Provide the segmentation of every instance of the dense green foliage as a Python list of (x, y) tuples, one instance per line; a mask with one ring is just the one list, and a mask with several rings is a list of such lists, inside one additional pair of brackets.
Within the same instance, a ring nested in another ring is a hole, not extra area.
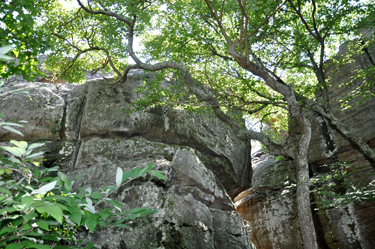
[(0, 46), (11, 45), (13, 49), (10, 54), (14, 58), (18, 59), (5, 62), (6, 61), (0, 61), (0, 76), (6, 79), (14, 74), (21, 75), (24, 79), (31, 80), (37, 76), (44, 74), (37, 68), (38, 62), (38, 55), (45, 53), (48, 49), (51, 36), (43, 30), (37, 29), (36, 26), (40, 20), (50, 9), (54, 7), (50, 0), (18, 0), (16, 1), (2, 1), (0, 5)]
[[(96, 191), (92, 191), (91, 188), (79, 189), (78, 192), (73, 190), (74, 182), (80, 175), (71, 180), (63, 173), (58, 171), (58, 166), (50, 168), (42, 168), (37, 158), (45, 153), (39, 150), (45, 143), (35, 143), (29, 144), (24, 141), (9, 141), (14, 146), (0, 146), (0, 150), (7, 152), (8, 156), (4, 153), (0, 153), (0, 248), (10, 249), (29, 248), (38, 248), (42, 249), (55, 248), (96, 248), (91, 242), (84, 243), (75, 236), (84, 227), (91, 232), (94, 232), (98, 225), (105, 227), (110, 225), (118, 227), (128, 227), (125, 222), (156, 213), (159, 210), (143, 207), (122, 211), (120, 203), (109, 198), (113, 193), (130, 182), (147, 174), (151, 174), (158, 178), (165, 180), (165, 176), (158, 171), (152, 170), (154, 163), (144, 168), (138, 167), (134, 168), (130, 171), (123, 172), (122, 168), (117, 168), (115, 181), (116, 185), (104, 187)], [(24, 126), (25, 121), (18, 122), (0, 122), (0, 127), (21, 135), (24, 135), (15, 128)], [(6, 54), (10, 49), (2, 47), (0, 51), (0, 60), (12, 60)], [(28, 91), (22, 90), (16, 93), (28, 93)], [(85, 246), (77, 246), (83, 243)], [(33, 151), (39, 148), (38, 152)], [(0, 117), (4, 116), (0, 112)]]
[[(133, 36), (138, 38), (140, 48), (136, 48), (139, 56), (149, 63), (168, 61), (183, 61), (189, 69), (192, 76), (212, 91), (224, 111), (232, 110), (252, 115), (252, 119), (261, 121), (279, 132), (287, 130), (288, 110), (286, 101), (281, 94), (269, 89), (261, 78), (244, 69), (232, 58), (227, 53), (228, 46), (225, 35), (233, 42), (237, 38), (241, 41), (237, 48), (243, 55), (265, 67), (275, 77), (290, 85), (302, 96), (314, 99), (316, 92), (330, 84), (329, 79), (323, 79), (321, 74), (326, 66), (326, 61), (336, 53), (339, 44), (359, 36), (358, 29), (372, 26), (368, 18), (374, 14), (374, 6), (363, 1), (245, 1), (241, 4), (237, 1), (205, 1), (201, 0), (179, 1), (126, 1), (119, 4), (113, 0), (97, 1), (89, 1), (90, 5), (83, 1), (95, 14), (74, 7), (67, 9), (55, 1), (54, 8), (45, 13), (36, 30), (47, 33), (51, 38), (49, 43), (52, 53), (43, 67), (56, 77), (72, 82), (84, 82), (84, 72), (95, 72), (100, 69), (105, 71), (112, 70), (118, 78), (123, 76), (124, 70), (128, 64), (129, 36), (129, 28), (118, 16), (102, 14), (104, 10), (130, 20), (136, 16)], [(209, 107), (188, 90), (183, 82), (165, 88), (154, 82), (142, 89), (146, 94), (142, 101), (137, 101), (137, 108), (142, 109), (147, 106), (168, 104), (183, 108)], [(159, 72), (163, 78), (172, 74), (174, 79), (182, 78), (179, 71), (165, 69)], [(219, 15), (225, 36), (216, 22), (215, 13)], [(368, 91), (366, 97), (374, 95)], [(207, 4), (216, 12), (213, 14)]]
[[(50, 37), (50, 55), (44, 66), (54, 77), (75, 81), (83, 81), (85, 71), (112, 70), (115, 74), (115, 83), (123, 83), (130, 69), (139, 69), (158, 72), (155, 81), (146, 84), (141, 90), (145, 97), (135, 103), (135, 110), (141, 110), (149, 106), (166, 105), (192, 110), (209, 109), (221, 120), (227, 124), (241, 140), (254, 139), (260, 141), (273, 153), (290, 157), (295, 160), (297, 176), (297, 197), (300, 226), (305, 248), (317, 248), (310, 207), (308, 173), (308, 150), (310, 141), (311, 127), (305, 112), (308, 108), (322, 118), (362, 153), (375, 169), (375, 152), (331, 113), (328, 91), (329, 86), (335, 83), (323, 72), (333, 63), (347, 63), (354, 58), (344, 56), (340, 58), (334, 57), (341, 43), (356, 39), (358, 45), (352, 46), (351, 55), (366, 53), (371, 37), (363, 38), (364, 28), (374, 27), (375, 7), (373, 1), (359, 0), (341, 0), (337, 1), (317, 0), (174, 0), (170, 1), (124, 0), (77, 0), (80, 8), (64, 9), (58, 2), (50, 0), (55, 8), (42, 12), (42, 17), (34, 28)], [(344, 97), (343, 102), (347, 107), (373, 96), (373, 67), (358, 72), (358, 76), (367, 79), (365, 85), (356, 90), (358, 98)], [(290, 118), (294, 119), (302, 129), (299, 145), (284, 144)], [(266, 132), (245, 129), (242, 119), (245, 115), (268, 126)], [(138, 51), (134, 44), (135, 38), (141, 39), (142, 51)], [(127, 63), (129, 54), (135, 64)], [(36, 1), (38, 8), (43, 4)], [(173, 79), (167, 81), (162, 78)]]
[[(77, 192), (73, 191), (73, 185), (78, 176), (70, 181), (64, 173), (58, 171), (58, 167), (39, 169), (39, 163), (33, 160), (45, 152), (32, 153), (34, 149), (44, 146), (44, 143), (34, 143), (29, 145), (26, 141), (11, 141), (14, 147), (0, 146), (4, 150), (11, 153), (14, 157), (1, 157), (0, 174), (1, 178), (0, 185), (0, 236), (0, 248), (64, 248), (70, 244), (74, 248), (81, 248), (73, 245), (80, 244), (75, 235), (83, 225), (92, 233), (98, 225), (105, 226), (129, 227), (125, 224), (127, 220), (132, 220), (158, 212), (146, 207), (122, 211), (120, 203), (109, 198), (111, 194), (131, 181), (148, 173), (164, 179), (163, 175), (157, 171), (152, 171), (153, 164), (143, 168), (138, 167), (130, 171), (123, 172), (120, 168), (117, 169), (116, 180), (116, 185), (105, 187), (98, 191), (93, 191), (89, 188), (81, 189)], [(91, 243), (87, 243), (89, 249), (95, 246)], [(103, 202), (110, 205), (100, 206), (97, 205)], [(52, 173), (57, 172), (57, 176)]]
[[(129, 27), (125, 25), (121, 18), (131, 19), (136, 16), (133, 36), (138, 37), (141, 48), (138, 53), (146, 62), (183, 61), (188, 67), (192, 75), (214, 93), (224, 111), (234, 110), (253, 115), (252, 119), (260, 121), (278, 132), (287, 130), (288, 110), (286, 100), (278, 93), (269, 89), (261, 78), (244, 69), (231, 57), (227, 53), (228, 47), (227, 38), (232, 41), (239, 39), (238, 49), (243, 55), (265, 67), (275, 77), (292, 86), (296, 92), (311, 99), (315, 99), (315, 93), (331, 83), (321, 75), (328, 59), (332, 59), (339, 45), (348, 40), (361, 36), (358, 32), (361, 28), (372, 27), (369, 17), (374, 16), (374, 5), (363, 1), (259, 1), (208, 1), (200, 0), (178, 1), (126, 1), (119, 4), (114, 0), (96, 1), (98, 0), (83, 1), (95, 14), (90, 13), (81, 8), (65, 8), (58, 0), (35, 0), (18, 3), (10, 1), (0, 11), (5, 16), (1, 19), (6, 28), (2, 30), (10, 36), (3, 39), (13, 43), (13, 52), (21, 61), (16, 70), (9, 62), (3, 70), (3, 78), (20, 70), (29, 79), (35, 77), (37, 59), (36, 55), (45, 52), (48, 47), (50, 55), (44, 65), (44, 69), (56, 78), (73, 82), (84, 82), (84, 73), (100, 70), (112, 70), (118, 78), (123, 76), (124, 70), (128, 64), (128, 51)], [(137, 103), (138, 110), (150, 105), (170, 104), (181, 108), (208, 107), (186, 88), (184, 83), (161, 88), (156, 82), (142, 89), (147, 93), (145, 98)], [(176, 79), (181, 77), (179, 71), (167, 69), (159, 72), (163, 77), (172, 75)], [(367, 98), (372, 96), (373, 92), (359, 90), (356, 94)], [(102, 12), (109, 11), (117, 15), (107, 15)], [(350, 58), (341, 59), (341, 63), (347, 63)], [(365, 71), (360, 71), (359, 76), (364, 77)], [(348, 97), (343, 103), (348, 103), (352, 97)], [(28, 55), (24, 55), (21, 51), (27, 51)], [(371, 87), (372, 83), (368, 83), (367, 89)], [(221, 27), (216, 23), (220, 19)], [(21, 40), (21, 36), (30, 38)], [(363, 51), (357, 47), (355, 51)]]
[(315, 175), (310, 181), (316, 185), (312, 193), (316, 194), (315, 197), (319, 199), (315, 202), (318, 206), (318, 207), (323, 209), (338, 208), (347, 204), (360, 201), (375, 201), (375, 181), (373, 179), (375, 173), (369, 173), (365, 179), (361, 175), (364, 167), (354, 166), (341, 161), (330, 165), (324, 165), (329, 168), (329, 173), (319, 174)]

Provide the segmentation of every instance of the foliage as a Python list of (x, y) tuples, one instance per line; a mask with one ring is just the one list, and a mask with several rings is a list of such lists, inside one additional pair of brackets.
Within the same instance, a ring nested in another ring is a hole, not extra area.
[[(58, 167), (43, 169), (39, 166), (40, 164), (36, 158), (43, 155), (44, 151), (34, 152), (34, 150), (42, 147), (45, 143), (35, 143), (29, 144), (24, 141), (9, 141), (14, 146), (0, 146), (1, 149), (11, 154), (12, 157), (0, 157), (0, 248), (12, 249), (25, 248), (82, 248), (78, 246), (67, 246), (80, 244), (75, 235), (83, 225), (92, 233), (98, 226), (106, 226), (127, 227), (126, 221), (132, 220), (156, 213), (157, 210), (144, 207), (122, 211), (120, 203), (108, 197), (123, 186), (134, 180), (147, 174), (151, 174), (158, 178), (165, 180), (164, 175), (158, 171), (152, 170), (153, 164), (143, 168), (139, 167), (123, 172), (122, 168), (117, 168), (115, 185), (101, 188), (100, 191), (93, 191), (89, 188), (79, 190), (78, 193), (73, 191), (73, 185), (78, 176), (71, 180), (63, 173), (58, 171)], [(0, 122), (0, 126), (17, 134), (24, 135), (11, 126), (22, 127), (22, 124), (11, 122)], [(8, 59), (5, 54), (9, 49), (0, 48), (0, 59)], [(88, 242), (86, 248), (94, 248), (94, 244)], [(97, 206), (102, 202), (105, 208)], [(4, 116), (0, 112), (0, 117)]]
[[(214, 7), (221, 19), (222, 27), (231, 42), (238, 38), (242, 41), (237, 48), (242, 54), (268, 70), (272, 76), (288, 85), (292, 85), (295, 91), (306, 99), (314, 100), (316, 94), (332, 83), (321, 75), (326, 66), (326, 61), (333, 58), (339, 44), (359, 36), (358, 29), (371, 26), (368, 17), (375, 15), (374, 6), (363, 1), (277, 1), (247, 1), (243, 5), (234, 0), (226, 1), (219, 0), (213, 1), (196, 0), (182, 1), (125, 1), (120, 4), (115, 0), (89, 0), (89, 11), (79, 8), (66, 9), (58, 5), (44, 16), (44, 21), (38, 28), (54, 36), (51, 48), (53, 52), (44, 65), (46, 70), (71, 82), (80, 82), (84, 80), (84, 71), (112, 70), (117, 77), (124, 77), (129, 48), (129, 37), (130, 27), (122, 20), (135, 18), (132, 36), (141, 38), (142, 51), (139, 52), (148, 64), (166, 61), (182, 61), (188, 68), (192, 76), (214, 94), (222, 111), (229, 115), (241, 111), (243, 115), (251, 115), (253, 120), (257, 120), (266, 124), (276, 133), (273, 137), (277, 143), (278, 133), (284, 134), (288, 129), (288, 107), (285, 98), (279, 93), (270, 89), (262, 78), (241, 67), (236, 61), (227, 54), (228, 43), (208, 6)], [(175, 79), (161, 86), (159, 81), (147, 82), (138, 90), (145, 95), (134, 104), (134, 111), (143, 110), (150, 106), (168, 105), (189, 110), (203, 110), (212, 107), (201, 100), (187, 88), (180, 71), (165, 67), (155, 78), (160, 79), (165, 77)], [(111, 15), (103, 14), (102, 10), (111, 11)], [(366, 97), (372, 96), (368, 91)], [(81, 1), (84, 6), (87, 1)]]
[[(326, 166), (324, 167), (329, 167), (330, 171), (329, 173), (315, 175), (310, 181), (315, 184), (316, 188), (312, 191), (320, 200), (315, 202), (320, 209), (338, 208), (347, 204), (359, 201), (375, 201), (375, 180), (372, 181), (362, 177), (357, 177), (361, 173), (360, 170), (364, 167), (353, 166), (341, 161)], [(374, 177), (374, 174), (370, 175)]]
[(1, 3), (0, 8), (1, 24), (0, 33), (0, 46), (2, 46), (10, 44), (12, 50), (11, 52), (12, 60), (0, 62), (0, 76), (5, 79), (15, 74), (20, 75), (25, 79), (29, 81), (33, 80), (34, 78), (44, 74), (37, 69), (38, 61), (38, 56), (46, 52), (49, 47), (50, 37), (42, 30), (36, 29), (36, 25), (42, 16), (52, 8), (54, 8), (54, 1), (48, 0), (8, 0)]
[[(63, 248), (67, 245), (73, 245), (77, 243), (75, 235), (81, 226), (85, 226), (92, 233), (98, 225), (107, 226), (127, 227), (126, 221), (146, 216), (158, 212), (156, 210), (145, 207), (122, 211), (120, 203), (108, 197), (123, 186), (137, 178), (141, 177), (148, 173), (165, 180), (164, 176), (160, 172), (152, 170), (153, 164), (145, 168), (137, 167), (130, 171), (123, 172), (121, 168), (117, 169), (115, 186), (102, 187), (100, 191), (93, 191), (89, 188), (84, 189), (74, 192), (72, 187), (78, 176), (70, 181), (64, 173), (58, 171), (58, 167), (40, 169), (38, 162), (33, 160), (37, 157), (41, 156), (43, 152), (32, 153), (34, 149), (42, 147), (44, 143), (29, 144), (23, 141), (11, 141), (14, 147), (6, 146), (0, 147), (14, 156), (10, 158), (1, 158), (0, 173), (1, 177), (0, 188), (1, 219), (0, 224), (0, 248)], [(98, 208), (99, 203), (106, 203), (105, 207)], [(57, 176), (53, 176), (53, 172), (57, 172)]]
[(275, 162), (284, 161), (286, 158), (284, 156), (280, 155), (275, 157)]
[[(353, 70), (355, 74), (350, 81), (342, 83), (339, 87), (343, 87), (351, 89), (350, 93), (342, 98), (340, 101), (341, 106), (343, 110), (352, 108), (357, 105), (362, 103), (370, 98), (375, 96), (374, 90), (375, 76), (375, 66), (358, 69), (358, 68)], [(330, 64), (335, 64), (335, 68), (332, 73), (330, 78), (328, 80), (332, 82), (331, 78), (337, 73), (339, 67), (345, 65), (353, 63), (357, 58), (361, 55), (368, 59), (370, 64), (374, 65), (374, 62), (369, 53), (369, 49), (375, 46), (375, 40), (370, 38), (366, 41), (362, 39), (353, 40), (346, 43), (341, 48), (348, 51), (348, 52), (332, 58), (332, 63)], [(373, 33), (372, 38), (375, 35)], [(369, 31), (373, 32), (373, 30)]]
[[(297, 195), (300, 224), (308, 224), (300, 227), (304, 243), (307, 248), (317, 248), (311, 213), (309, 208), (307, 151), (310, 141), (311, 126), (305, 114), (307, 108), (311, 109), (327, 121), (355, 147), (359, 148), (375, 169), (375, 154), (371, 148), (356, 136), (334, 117), (330, 109), (328, 93), (328, 87), (333, 83), (326, 79), (324, 71), (340, 43), (356, 38), (361, 39), (359, 29), (374, 22), (374, 6), (371, 1), (355, 0), (328, 1), (324, 0), (248, 0), (189, 0), (155, 1), (77, 0), (81, 8), (68, 12), (59, 8), (46, 14), (45, 30), (59, 40), (54, 43), (56, 61), (51, 61), (51, 68), (57, 68), (57, 74), (62, 75), (66, 72), (79, 74), (78, 70), (86, 65), (89, 70), (100, 60), (89, 61), (90, 56), (106, 60), (118, 77), (117, 83), (124, 82), (130, 69), (141, 69), (151, 71), (163, 71), (167, 77), (172, 71), (177, 84), (163, 87), (159, 84), (146, 85), (146, 98), (136, 103), (140, 108), (155, 103), (178, 104), (183, 107), (208, 107), (242, 139), (255, 139), (263, 143), (272, 153), (294, 157), (297, 169), (297, 189), (301, 194)], [(262, 120), (269, 126), (271, 133), (285, 131), (290, 116), (301, 126), (302, 135), (299, 145), (281, 144), (277, 136), (245, 129), (243, 122), (238, 122), (238, 113), (252, 116), (253, 120)], [(143, 58), (139, 57), (133, 47), (135, 37), (142, 37), (144, 48)], [(126, 64), (125, 59), (129, 54), (136, 64)], [(66, 55), (73, 55), (67, 60)]]

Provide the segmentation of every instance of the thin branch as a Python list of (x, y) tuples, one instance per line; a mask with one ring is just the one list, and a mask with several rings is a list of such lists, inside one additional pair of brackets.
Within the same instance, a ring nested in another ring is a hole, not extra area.
[(108, 50), (103, 48), (101, 50), (105, 52), (107, 56), (107, 58), (112, 69), (118, 76), (118, 77), (122, 77), (122, 75), (118, 69), (117, 69), (113, 63), (112, 59)]
[(248, 39), (254, 35), (266, 22), (268, 22), (269, 19), (278, 12), (281, 8), (288, 0), (285, 0), (277, 9), (264, 19), (260, 25), (247, 36), (247, 40)]
[(232, 44), (232, 41), (230, 39), (217, 15), (216, 7), (215, 6), (214, 1), (212, 1), (212, 5), (213, 5), (211, 8), (210, 2), (209, 0), (205, 0), (205, 2), (208, 8), (211, 13), (211, 14), (216, 20), (218, 26), (221, 32), (228, 44)]
[(141, 67), (139, 65), (135, 64), (130, 64), (132, 65), (128, 65), (125, 69), (120, 79), (113, 83), (115, 84), (121, 82), (125, 82), (127, 80), (127, 76), (130, 70), (133, 69), (140, 69)]
[[(119, 20), (129, 25), (133, 24), (132, 23), (131, 20), (128, 19), (122, 16), (117, 14), (117, 13), (110, 11), (102, 10), (104, 11), (95, 11), (90, 8), (90, 9), (85, 6), (81, 3), (81, 0), (77, 0), (77, 1), (81, 8), (85, 10), (85, 11), (95, 15), (100, 14), (101, 14), (114, 17)], [(88, 3), (90, 3), (89, 0)]]
[(300, 18), (300, 19), (305, 27), (306, 27), (307, 30), (310, 34), (311, 35), (316, 39), (319, 40), (316, 33), (315, 35), (314, 33), (309, 26), (303, 16), (301, 12), (300, 11), (301, 8), (300, 3), (301, 5), (300, 1), (298, 1), (299, 7), (298, 9), (295, 7), (291, 1), (292, 0), (287, 0), (290, 4), (293, 9), (294, 9), (296, 13)]

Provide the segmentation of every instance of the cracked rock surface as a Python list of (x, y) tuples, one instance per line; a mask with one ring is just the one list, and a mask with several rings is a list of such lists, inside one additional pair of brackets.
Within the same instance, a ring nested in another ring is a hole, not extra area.
[(75, 84), (49, 85), (42, 87), (43, 83), (23, 83), (7, 86), (11, 89), (33, 87), (29, 94), (7, 95), (0, 100), (0, 111), (7, 121), (28, 120), (28, 125), (20, 130), (25, 136), (19, 136), (2, 129), (0, 133), (0, 142), (6, 142), (12, 139), (31, 142), (41, 140), (46, 142), (46, 151), (44, 166), (49, 167), (57, 165), (71, 178), (83, 174), (75, 183), (74, 189), (90, 187), (94, 190), (114, 184), (117, 167), (127, 170), (155, 163), (155, 169), (164, 172), (166, 182), (151, 176), (137, 180), (117, 192), (112, 198), (121, 203), (123, 210), (138, 207), (147, 207), (160, 209), (158, 213), (128, 224), (129, 228), (111, 227), (99, 230), (93, 234), (83, 232), (80, 236), (105, 248), (126, 248), (130, 249), (175, 248), (245, 249), (252, 248), (249, 236), (244, 227), (242, 219), (235, 211), (230, 196), (251, 185), (251, 178), (242, 177), (242, 173), (250, 174), (251, 170), (248, 153), (248, 144), (238, 140), (232, 132), (215, 118), (190, 114), (168, 108), (151, 109), (126, 115), (123, 109), (130, 108), (129, 104), (141, 96), (133, 92), (137, 87), (143, 84), (138, 75), (134, 75), (124, 85), (109, 86), (106, 79), (90, 81), (82, 85)]

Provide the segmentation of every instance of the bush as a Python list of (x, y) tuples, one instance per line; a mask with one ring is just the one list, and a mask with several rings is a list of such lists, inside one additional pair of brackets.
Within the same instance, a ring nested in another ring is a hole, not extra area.
[[(145, 168), (136, 167), (131, 171), (123, 172), (121, 168), (117, 168), (116, 179), (116, 186), (103, 187), (100, 191), (93, 191), (89, 188), (82, 189), (77, 193), (72, 191), (72, 185), (79, 176), (70, 181), (64, 173), (58, 171), (58, 167), (40, 169), (39, 162), (33, 159), (43, 154), (43, 152), (33, 153), (33, 150), (45, 144), (41, 143), (28, 144), (24, 141), (11, 141), (13, 147), (1, 146), (2, 149), (12, 154), (13, 158), (1, 157), (0, 173), (1, 177), (0, 188), (1, 219), (0, 224), (0, 248), (10, 249), (15, 248), (65, 248), (69, 245), (80, 243), (75, 236), (78, 229), (83, 225), (92, 233), (98, 225), (105, 226), (111, 225), (119, 227), (127, 227), (126, 220), (132, 220), (158, 212), (156, 210), (145, 207), (122, 211), (120, 203), (109, 198), (112, 193), (129, 182), (148, 173), (165, 180), (164, 176), (160, 172), (152, 170), (153, 164)], [(97, 207), (100, 202), (107, 202), (111, 207), (98, 211)], [(88, 249), (95, 246), (88, 243)], [(53, 171), (57, 176), (50, 176)], [(75, 246), (69, 248), (81, 248)]]
[[(75, 235), (82, 226), (92, 232), (99, 226), (108, 226), (127, 227), (126, 221), (156, 213), (157, 210), (145, 207), (122, 211), (120, 203), (109, 198), (110, 195), (126, 184), (148, 173), (165, 180), (164, 176), (158, 171), (152, 170), (153, 164), (145, 168), (137, 167), (130, 171), (123, 172), (121, 168), (117, 168), (116, 179), (116, 186), (103, 187), (100, 191), (93, 191), (89, 188), (79, 190), (78, 193), (73, 191), (72, 186), (79, 175), (70, 181), (65, 174), (58, 171), (58, 167), (42, 169), (37, 159), (43, 152), (33, 153), (35, 149), (42, 147), (45, 143), (37, 143), (29, 144), (24, 141), (17, 141), (13, 140), (9, 142), (14, 146), (0, 146), (4, 150), (11, 154), (11, 157), (0, 156), (0, 248), (10, 249), (27, 248), (38, 248), (42, 249), (49, 248), (94, 248), (94, 244), (88, 242), (86, 247), (76, 246), (83, 241), (77, 241)], [(21, 135), (24, 135), (14, 128), (22, 126), (25, 121), (13, 122), (0, 122), (0, 127)], [(5, 55), (12, 47), (0, 47), (0, 60), (12, 60), (12, 58)], [(109, 207), (98, 211), (98, 203), (107, 202)], [(27, 88), (14, 92), (5, 92), (5, 94), (14, 93), (28, 93)], [(0, 91), (3, 84), (0, 79)], [(0, 121), (3, 116), (0, 112)]]
[(375, 201), (375, 180), (370, 181), (369, 179), (363, 178), (359, 178), (358, 180), (354, 180), (361, 169), (361, 167), (350, 165), (342, 161), (341, 161), (325, 166), (330, 168), (330, 173), (320, 174), (313, 177), (310, 181), (315, 184), (315, 188), (310, 192), (317, 194), (317, 198), (321, 199), (315, 202), (319, 208), (323, 209), (338, 208), (347, 204), (360, 201)]

